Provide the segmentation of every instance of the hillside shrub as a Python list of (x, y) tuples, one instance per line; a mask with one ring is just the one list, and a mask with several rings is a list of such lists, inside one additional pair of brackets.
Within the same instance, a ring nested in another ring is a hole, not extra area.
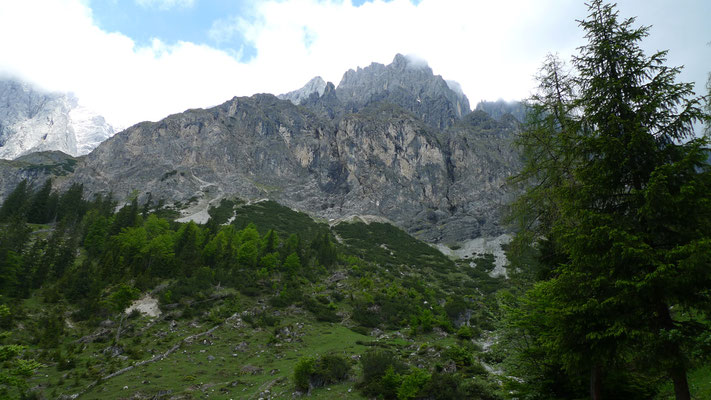
[(358, 385), (364, 395), (372, 397), (382, 396), (386, 399), (391, 399), (396, 398), (398, 389), (401, 381), (396, 375), (400, 375), (406, 369), (404, 365), (396, 359), (393, 353), (386, 350), (374, 349), (368, 351), (362, 355), (360, 360), (362, 371), (362, 378)]
[(310, 385), (310, 376), (314, 373), (315, 369), (315, 359), (310, 357), (306, 357), (300, 359), (297, 363), (294, 369), (293, 378), (296, 389), (303, 392), (308, 392)]
[(346, 379), (350, 371), (350, 365), (347, 359), (338, 355), (325, 355), (318, 358), (307, 357), (300, 359), (294, 369), (293, 381), (296, 387), (299, 391), (308, 392), (311, 387), (320, 387), (339, 382)]
[(425, 371), (418, 368), (414, 368), (411, 373), (405, 376), (397, 392), (397, 396), (398, 400), (407, 400), (414, 399), (430, 379), (430, 375)]

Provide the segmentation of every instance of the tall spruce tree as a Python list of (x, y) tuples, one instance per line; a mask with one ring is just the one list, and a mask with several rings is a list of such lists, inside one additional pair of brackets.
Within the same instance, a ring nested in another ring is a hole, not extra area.
[(702, 109), (702, 98), (694, 97), (692, 84), (675, 82), (680, 69), (665, 66), (666, 51), (645, 55), (638, 45), (648, 34), (649, 27), (634, 27), (634, 17), (620, 22), (615, 7), (596, 0), (589, 5), (589, 17), (580, 22), (588, 42), (572, 60), (576, 74), (569, 78), (554, 58), (544, 66), (541, 82), (541, 95), (533, 97), (531, 119), (520, 139), (526, 165), (517, 181), (533, 183), (517, 203), (523, 236), (538, 240), (545, 256), (554, 261), (548, 274), (528, 294), (540, 307), (535, 318), (546, 330), (538, 339), (549, 356), (557, 357), (568, 370), (589, 369), (591, 398), (600, 399), (605, 391), (603, 377), (630, 364), (652, 377), (661, 372), (673, 381), (676, 399), (690, 399), (686, 373), (694, 340), (705, 321), (694, 311), (707, 308), (711, 284), (711, 175), (704, 148), (708, 141), (694, 136), (694, 123), (709, 119)]
[(0, 207), (0, 222), (7, 222), (13, 217), (25, 218), (26, 212), (30, 198), (32, 195), (32, 190), (27, 181), (28, 180), (22, 180), (15, 188), (4, 201)]
[(31, 223), (45, 223), (50, 222), (53, 218), (56, 211), (51, 209), (52, 206), (57, 206), (50, 203), (50, 198), (52, 186), (52, 179), (48, 178), (40, 189), (32, 195), (27, 214), (27, 221)]

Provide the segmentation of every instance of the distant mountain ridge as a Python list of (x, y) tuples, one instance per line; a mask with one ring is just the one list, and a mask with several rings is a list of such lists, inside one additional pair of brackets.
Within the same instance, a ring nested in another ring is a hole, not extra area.
[[(208, 206), (219, 204), (219, 199), (234, 197), (252, 201), (267, 198), (325, 220), (338, 220), (358, 215), (380, 217), (429, 242), (452, 243), (483, 236), (496, 236), (506, 231), (500, 223), (501, 205), (507, 201), (506, 179), (518, 170), (518, 155), (510, 143), (520, 126), (514, 117), (497, 120), (480, 110), (471, 113), (468, 101), (455, 84), (433, 74), (430, 68), (398, 54), (391, 65), (372, 64), (368, 67), (346, 72), (338, 88), (329, 81), (322, 89), (319, 80), (287, 101), (268, 94), (234, 98), (214, 108), (186, 110), (157, 122), (141, 122), (109, 138), (84, 157), (51, 163), (41, 171), (60, 171), (54, 186), (64, 188), (73, 183), (83, 184), (86, 196), (110, 192), (120, 202), (136, 197), (140, 202), (161, 200), (182, 209), (184, 219), (202, 219)], [(29, 165), (8, 163), (15, 181), (33, 171)]]
[(500, 206), (505, 200), (505, 180), (516, 170), (518, 159), (509, 142), (519, 126), (513, 120), (496, 121), (483, 112), (470, 112), (467, 98), (424, 64), (413, 65), (405, 56), (397, 55), (391, 65), (373, 64), (366, 68), (347, 71), (338, 87), (328, 82), (321, 93), (320, 82), (294, 92), (289, 102), (267, 94), (236, 98), (211, 109), (196, 109), (169, 116), (161, 121), (140, 123), (110, 138), (79, 162), (74, 173), (63, 184), (82, 183), (89, 193), (112, 192), (120, 201), (137, 195), (140, 202), (150, 198), (191, 205), (187, 213), (199, 213), (221, 198), (234, 196), (249, 200), (268, 198), (295, 209), (329, 220), (356, 215), (371, 215), (386, 218), (419, 238), (432, 242), (449, 242), (499, 234), (504, 231), (499, 222)]
[(499, 120), (507, 114), (509, 114), (522, 123), (526, 122), (526, 117), (527, 109), (525, 104), (520, 101), (510, 101), (499, 100), (495, 101), (482, 101), (478, 103), (475, 109), (483, 111), (493, 118)]
[(393, 103), (411, 112), (427, 124), (438, 129), (448, 128), (471, 111), (469, 102), (458, 83), (451, 81), (445, 81), (440, 75), (434, 75), (432, 70), (424, 61), (397, 54), (389, 66), (374, 62), (364, 68), (351, 69), (345, 72), (338, 86), (332, 85), (335, 96), (319, 101), (327, 90), (328, 84), (318, 75), (301, 88), (278, 96), (295, 104), (313, 105), (319, 103), (316, 108), (339, 108), (344, 112), (357, 112), (372, 103), (383, 102)]
[(13, 79), (0, 80), (0, 159), (13, 159), (29, 153), (41, 151), (59, 151), (74, 156), (87, 154), (100, 143), (115, 133), (113, 127), (107, 123), (103, 117), (80, 105), (77, 98), (71, 94), (61, 93), (50, 93), (39, 90), (24, 82)]

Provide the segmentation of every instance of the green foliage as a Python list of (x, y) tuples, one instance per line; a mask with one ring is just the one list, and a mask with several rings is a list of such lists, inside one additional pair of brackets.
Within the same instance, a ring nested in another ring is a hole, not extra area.
[(139, 290), (133, 287), (129, 286), (125, 284), (120, 284), (116, 290), (109, 296), (108, 301), (113, 311), (118, 312), (122, 312), (136, 299), (137, 299), (140, 292)]
[(342, 318), (330, 307), (319, 302), (311, 298), (304, 299), (304, 304), (305, 308), (312, 312), (318, 321), (329, 322), (340, 322)]
[(0, 208), (0, 222), (7, 222), (13, 217), (23, 219), (25, 215), (31, 195), (31, 190), (28, 186), (28, 182), (23, 179), (7, 197)]
[(328, 231), (328, 225), (317, 223), (307, 214), (294, 211), (273, 201), (264, 201), (256, 203), (242, 206), (238, 208), (232, 225), (242, 229), (250, 224), (255, 224), (259, 229), (262, 234), (266, 234), (269, 230), (273, 230), (284, 237), (297, 232), (303, 238), (310, 241), (320, 233)]
[(233, 200), (225, 199), (221, 199), (220, 204), (216, 207), (209, 207), (208, 212), (210, 219), (207, 225), (213, 224), (216, 226), (221, 225), (227, 223), (230, 218), (234, 216), (234, 209), (237, 202)]
[(367, 352), (361, 356), (360, 361), (362, 373), (362, 377), (359, 386), (365, 396), (376, 396), (381, 395), (387, 399), (396, 398), (398, 389), (401, 384), (400, 373), (404, 371), (404, 366), (397, 360), (392, 352), (384, 350), (375, 349)]
[(30, 201), (27, 213), (27, 221), (31, 223), (39, 223), (37, 224), (47, 223), (53, 220), (56, 213), (56, 208), (58, 205), (58, 198), (52, 201), (51, 196), (52, 183), (51, 178), (46, 180), (41, 189), (34, 193)]
[(63, 220), (70, 226), (75, 224), (80, 221), (87, 208), (87, 204), (83, 197), (83, 185), (75, 183), (70, 186), (70, 188), (59, 197), (56, 215), (57, 220)]
[[(23, 397), (28, 387), (27, 380), (33, 375), (36, 370), (43, 365), (33, 360), (24, 357), (25, 346), (13, 344), (2, 344), (3, 340), (7, 336), (7, 332), (0, 332), (0, 364), (2, 367), (0, 370), (0, 398), (9, 398), (11, 391), (18, 393)], [(0, 319), (6, 319), (12, 315), (8, 306), (0, 304)]]
[(397, 396), (398, 400), (408, 400), (413, 399), (418, 396), (418, 394), (430, 380), (430, 375), (424, 371), (418, 368), (414, 368), (409, 374), (405, 376), (397, 392)]
[[(3, 301), (27, 305), (28, 310), (16, 314), (23, 328), (12, 331), (13, 343), (26, 343), (25, 354), (52, 364), (36, 376), (38, 396), (54, 397), (79, 391), (81, 387), (137, 361), (144, 361), (171, 348), (182, 338), (220, 324), (219, 333), (184, 345), (170, 357), (180, 362), (160, 373), (141, 377), (148, 394), (155, 386), (183, 388), (193, 384), (182, 377), (229, 376), (223, 364), (253, 363), (270, 369), (271, 374), (249, 373), (239, 378), (258, 385), (246, 387), (250, 397), (265, 379), (276, 380), (275, 388), (285, 386), (279, 378), (290, 373), (293, 364), (291, 350), (307, 350), (306, 354), (339, 354), (315, 358), (307, 384), (318, 398), (322, 386), (331, 385), (329, 393), (346, 393), (347, 384), (337, 384), (348, 376), (351, 365), (347, 355), (360, 354), (366, 345), (390, 349), (391, 360), (365, 390), (381, 397), (397, 398), (408, 368), (395, 356), (409, 352), (399, 334), (383, 341), (365, 342), (357, 332), (371, 333), (365, 325), (346, 328), (370, 317), (380, 329), (403, 329), (409, 324), (421, 334), (437, 327), (454, 332), (444, 304), (453, 315), (462, 309), (449, 299), (462, 299), (463, 285), (456, 294), (449, 291), (450, 282), (471, 281), (461, 272), (434, 273), (429, 247), (404, 236), (394, 241), (407, 244), (398, 248), (394, 243), (388, 256), (392, 263), (383, 267), (354, 255), (365, 248), (353, 250), (335, 240), (327, 225), (311, 222), (310, 228), (287, 232), (247, 223), (237, 226), (182, 224), (171, 222), (132, 201), (117, 212), (111, 196), (97, 196), (91, 201), (82, 200), (77, 208), (68, 207), (67, 193), (52, 193), (57, 199), (64, 198), (63, 218), (47, 226), (28, 225), (20, 218), (13, 218), (0, 229), (0, 252), (6, 262), (0, 264)], [(248, 342), (250, 351), (235, 350), (232, 356), (210, 360), (207, 372), (189, 357), (205, 357), (189, 349), (226, 338)], [(117, 323), (110, 323), (142, 292), (150, 292), (159, 299), (164, 318), (151, 320), (134, 314)], [(101, 396), (112, 398), (120, 396), (122, 384), (114, 388), (112, 377)], [(433, 363), (440, 353), (432, 353), (421, 359), (419, 354), (408, 363)], [(273, 208), (281, 217), (299, 220), (304, 216)], [(236, 398), (246, 394), (231, 386), (220, 390)], [(419, 247), (418, 265), (403, 252)], [(298, 226), (298, 221), (279, 221), (280, 226)], [(264, 213), (257, 218), (275, 223), (271, 215)], [(409, 387), (423, 390), (413, 377)], [(234, 298), (239, 298), (240, 307), (227, 305)], [(228, 318), (238, 313), (244, 324)], [(415, 340), (430, 340), (433, 335), (424, 335)], [(80, 187), (74, 187), (72, 196), (78, 195)], [(158, 361), (154, 364), (166, 367), (166, 362)], [(1, 322), (8, 328), (15, 322)], [(123, 356), (111, 354), (123, 350)]]
[(348, 360), (340, 355), (325, 355), (318, 358), (315, 364), (314, 372), (311, 380), (314, 386), (318, 387), (336, 383), (347, 379), (349, 373), (351, 368)]
[(589, 5), (591, 15), (580, 23), (589, 41), (572, 60), (576, 73), (569, 75), (561, 62), (551, 57), (541, 70), (539, 93), (532, 98), (529, 122), (518, 141), (522, 148), (525, 165), (517, 181), (525, 184), (525, 192), (516, 203), (520, 242), (539, 242), (538, 281), (518, 306), (509, 309), (510, 329), (521, 332), (530, 340), (517, 355), (528, 361), (529, 381), (550, 383), (549, 387), (574, 387), (590, 373), (592, 398), (604, 392), (621, 394), (639, 389), (629, 366), (653, 380), (662, 373), (672, 378), (681, 398), (689, 398), (685, 375), (696, 327), (707, 323), (702, 319), (684, 321), (671, 307), (689, 309), (706, 307), (711, 280), (709, 252), (711, 241), (711, 204), (707, 200), (711, 192), (711, 171), (706, 163), (706, 140), (694, 137), (694, 123), (709, 118), (700, 108), (701, 98), (694, 98), (691, 84), (674, 82), (681, 69), (664, 66), (666, 51), (646, 56), (638, 45), (648, 34), (648, 27), (633, 28), (634, 19), (619, 21), (615, 7), (596, 0)]
[(436, 249), (422, 242), (417, 240), (393, 225), (382, 223), (368, 223), (357, 222), (355, 223), (343, 223), (336, 225), (334, 229), (338, 234), (358, 256), (364, 259), (385, 265), (413, 265), (421, 267), (429, 266), (436, 270), (447, 270), (453, 267), (453, 262)]
[(295, 386), (299, 391), (308, 392), (311, 387), (321, 387), (339, 382), (346, 379), (350, 370), (350, 365), (346, 359), (337, 355), (325, 355), (317, 358), (305, 357), (300, 359), (294, 368), (293, 379)]
[(452, 360), (458, 368), (462, 368), (470, 366), (474, 363), (472, 354), (470, 350), (463, 347), (457, 346), (452, 346), (446, 350), (443, 355), (443, 358)]
[(306, 357), (299, 360), (294, 368), (293, 378), (294, 384), (297, 390), (304, 392), (308, 392), (310, 387), (310, 383), (311, 377), (314, 374), (316, 361), (314, 358)]

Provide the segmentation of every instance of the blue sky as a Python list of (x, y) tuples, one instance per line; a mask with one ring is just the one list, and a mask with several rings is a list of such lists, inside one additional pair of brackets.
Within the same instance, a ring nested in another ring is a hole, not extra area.
[[(245, 0), (171, 0), (165, 1), (157, 0), (144, 0), (143, 2), (134, 0), (94, 0), (89, 3), (98, 27), (104, 30), (120, 32), (134, 40), (139, 45), (149, 45), (152, 39), (157, 38), (169, 44), (182, 41), (208, 45), (229, 52), (240, 61), (248, 62), (257, 55), (257, 48), (238, 32), (233, 32), (228, 40), (217, 40), (209, 34), (215, 22), (237, 16), (249, 19), (255, 17), (253, 10), (255, 1)], [(371, 3), (375, 0), (352, 0), (353, 6), (359, 7), (366, 3)], [(415, 6), (421, 0), (410, 0)], [(391, 2), (386, 0), (382, 3)]]
[[(156, 120), (188, 108), (215, 106), (233, 97), (265, 92), (277, 94), (297, 89), (317, 74), (337, 85), (345, 71), (375, 62), (388, 64), (396, 53), (415, 55), (427, 61), (433, 72), (458, 82), (474, 107), (479, 100), (518, 100), (528, 97), (536, 87), (535, 74), (548, 53), (556, 53), (567, 60), (585, 40), (576, 20), (587, 16), (584, 0), (159, 0), (0, 0), (0, 75), (17, 77), (45, 90), (74, 92), (82, 104), (93, 109), (120, 128), (145, 120)], [(668, 65), (685, 65), (681, 80), (694, 82), (703, 91), (711, 66), (711, 23), (711, 0), (617, 0), (621, 17), (638, 16), (638, 24), (654, 25), (643, 47), (648, 52), (669, 48)]]
[(222, 0), (200, 1), (185, 5), (177, 4), (170, 7), (162, 6), (158, 2), (151, 4), (142, 4), (134, 0), (94, 0), (89, 3), (97, 24), (103, 30), (120, 32), (134, 40), (139, 45), (149, 45), (152, 39), (157, 38), (169, 44), (181, 41), (208, 45), (231, 52), (236, 55), (242, 50), (240, 61), (248, 61), (256, 55), (256, 48), (239, 35), (235, 35), (231, 40), (222, 42), (214, 40), (208, 35), (214, 22), (228, 16), (249, 15), (253, 3), (246, 0)]

